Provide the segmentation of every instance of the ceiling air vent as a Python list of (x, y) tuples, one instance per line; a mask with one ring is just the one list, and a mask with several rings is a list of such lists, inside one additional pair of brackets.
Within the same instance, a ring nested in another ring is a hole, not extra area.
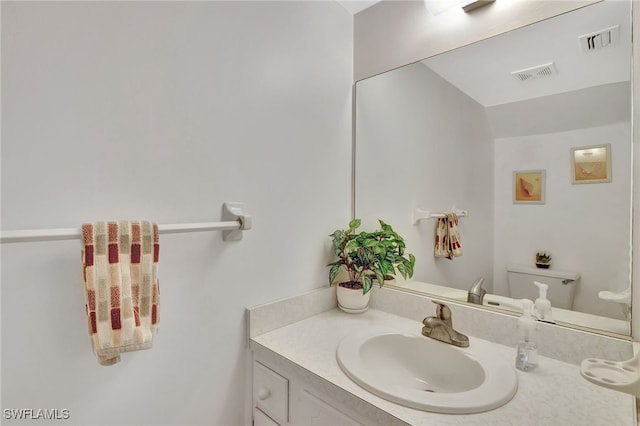
[(614, 26), (612, 27), (578, 37), (581, 49), (583, 53), (604, 49), (605, 48), (617, 44), (619, 36), (619, 26)]
[(544, 64), (529, 68), (511, 72), (511, 75), (515, 78), (521, 81), (526, 81), (540, 78), (545, 77), (549, 77), (558, 74), (553, 63)]

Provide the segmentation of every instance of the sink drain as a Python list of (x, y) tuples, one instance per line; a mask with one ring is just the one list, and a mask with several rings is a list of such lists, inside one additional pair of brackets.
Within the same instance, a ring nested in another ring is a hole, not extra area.
[(417, 378), (414, 379), (418, 382), (418, 389), (419, 389), (426, 392), (435, 393), (436, 391), (432, 389), (430, 389), (430, 385), (427, 381)]

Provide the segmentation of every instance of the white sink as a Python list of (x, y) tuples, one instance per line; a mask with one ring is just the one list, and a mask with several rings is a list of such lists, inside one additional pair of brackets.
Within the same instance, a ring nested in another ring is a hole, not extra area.
[(462, 414), (488, 411), (504, 405), (515, 395), (517, 388), (517, 378), (515, 370), (509, 363), (494, 356), (489, 345), (474, 345), (473, 340), (469, 348), (460, 348), (419, 335), (404, 334), (391, 329), (369, 328), (348, 335), (340, 343), (337, 350), (337, 360), (343, 371), (355, 382), (367, 390), (387, 400), (413, 408), (433, 412)]

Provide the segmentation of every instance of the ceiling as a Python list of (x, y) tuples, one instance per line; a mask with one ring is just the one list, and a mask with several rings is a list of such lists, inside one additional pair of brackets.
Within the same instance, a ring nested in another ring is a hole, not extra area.
[[(630, 1), (606, 0), (569, 13), (424, 60), (424, 64), (479, 103), (485, 106), (492, 106), (591, 87), (630, 79), (631, 55), (631, 32)], [(604, 48), (583, 52), (578, 37), (596, 32), (619, 24), (619, 40)], [(540, 78), (531, 78), (523, 81), (513, 76), (511, 72), (549, 63), (553, 63), (551, 76), (545, 71)]]

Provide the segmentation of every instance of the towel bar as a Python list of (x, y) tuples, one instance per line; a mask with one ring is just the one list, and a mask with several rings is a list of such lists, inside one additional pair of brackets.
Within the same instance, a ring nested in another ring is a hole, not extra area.
[[(223, 231), (223, 239), (226, 241), (233, 241), (242, 239), (242, 231), (251, 229), (252, 225), (252, 217), (244, 213), (242, 203), (228, 202), (223, 204), (222, 222), (193, 223), (187, 224), (172, 224), (158, 225), (158, 230), (160, 234), (180, 233), (185, 232), (218, 231)], [(50, 241), (80, 239), (82, 234), (80, 228), (62, 228), (56, 229), (4, 230), (0, 232), (0, 243)]]
[[(412, 216), (412, 222), (414, 225), (418, 224), (421, 220), (426, 219), (444, 217), (448, 214), (446, 213), (436, 213), (425, 210), (418, 208), (414, 208)], [(469, 215), (468, 210), (459, 210), (454, 207), (451, 211), (458, 217), (468, 217)]]

